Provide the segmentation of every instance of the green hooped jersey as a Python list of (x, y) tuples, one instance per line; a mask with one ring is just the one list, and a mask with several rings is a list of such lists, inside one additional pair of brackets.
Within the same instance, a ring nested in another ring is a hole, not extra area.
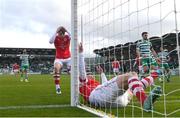
[(148, 57), (146, 58), (151, 57), (152, 57), (151, 49), (152, 45), (152, 43), (150, 41), (146, 40), (142, 40), (137, 43), (137, 48), (136, 46), (137, 50), (139, 50), (141, 58), (142, 57)]
[(29, 58), (28, 60), (29, 55), (25, 54), (22, 54), (20, 57), (21, 61), (21, 65), (29, 65)]
[(167, 63), (168, 56), (168, 52), (163, 51), (158, 53), (158, 57), (160, 58), (162, 63)]

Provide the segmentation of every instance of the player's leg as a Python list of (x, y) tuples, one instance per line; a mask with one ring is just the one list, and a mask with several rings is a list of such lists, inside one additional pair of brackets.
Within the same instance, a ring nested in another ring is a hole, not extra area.
[(164, 79), (165, 75), (164, 77), (165, 73), (165, 71), (164, 64), (160, 63), (159, 65), (159, 69), (161, 72), (161, 77), (158, 77), (159, 81), (162, 83), (165, 78)]
[(113, 73), (115, 77), (116, 75), (116, 68), (113, 68)]
[(16, 79), (18, 75), (18, 70), (16, 69), (14, 70), (13, 71), (13, 72), (15, 76)]
[(143, 106), (144, 110), (148, 112), (152, 110), (153, 103), (161, 96), (162, 92), (162, 90), (160, 86), (156, 86), (150, 93), (149, 95), (144, 102)]
[(149, 59), (147, 58), (143, 59), (141, 59), (142, 65), (141, 66), (141, 70), (139, 70), (139, 77), (141, 78), (146, 76), (149, 75), (149, 66), (148, 65)]
[(24, 78), (25, 82), (29, 82), (28, 77), (28, 65), (25, 65), (24, 68), (25, 68), (24, 71)]
[(20, 77), (20, 81), (23, 82), (23, 76), (24, 74), (23, 75), (24, 71), (23, 65), (20, 70), (20, 74), (21, 72)]
[(165, 75), (167, 82), (170, 82), (170, 78), (171, 74), (170, 68), (167, 62), (166, 64), (165, 62), (164, 67), (165, 71)]
[(61, 94), (60, 79), (60, 69), (61, 69), (63, 65), (61, 61), (58, 59), (56, 59), (54, 63), (54, 75), (53, 76), (54, 80), (56, 89), (56, 93), (59, 94)]
[(19, 71), (18, 68), (15, 72), (15, 76), (17, 79)]
[(142, 65), (144, 74), (150, 73), (149, 72), (149, 68), (150, 70), (149, 65), (149, 58), (144, 58), (146, 59), (142, 59)]
[(131, 76), (129, 76), (128, 83), (129, 88), (132, 92), (134, 96), (135, 95), (140, 103), (142, 104), (140, 105), (143, 105), (145, 100), (146, 100), (147, 96), (145, 93), (144, 88), (143, 90), (143, 85), (139, 79), (138, 80), (138, 75), (134, 73), (133, 72)]
[(158, 98), (159, 98), (162, 92), (161, 88), (160, 87), (156, 87), (153, 89), (148, 97), (147, 96), (145, 93), (144, 88), (143, 90), (143, 85), (140, 80), (139, 81), (137, 76), (133, 76), (129, 78), (129, 80), (128, 78), (129, 88), (132, 92), (137, 98), (138, 100), (146, 111), (151, 110), (152, 110), (152, 106), (153, 104), (157, 99)]
[(119, 68), (116, 68), (116, 75), (120, 74), (119, 73)]
[(66, 61), (67, 67), (67, 71), (70, 76), (71, 70), (71, 58), (68, 58)]
[(151, 66), (150, 70), (150, 74), (154, 79), (158, 78), (160, 82), (162, 81), (161, 76), (162, 76), (162, 72), (158, 64), (154, 58), (151, 58), (150, 63), (150, 68)]
[(146, 76), (148, 77), (144, 77), (140, 80), (142, 84), (144, 89), (145, 89), (150, 86), (153, 85), (154, 85), (154, 78), (151, 76)]
[[(125, 73), (127, 74), (124, 74), (114, 77), (110, 80), (95, 88), (91, 93), (89, 99), (90, 104), (97, 106), (106, 107), (125, 107), (129, 102), (128, 98), (132, 98), (132, 94), (128, 93), (130, 92), (125, 92), (128, 88), (128, 80), (129, 76), (133, 76), (135, 75), (131, 74)], [(136, 75), (137, 77), (137, 74)], [(122, 96), (123, 95), (125, 96)], [(123, 97), (120, 97), (121, 96)]]
[[(90, 104), (98, 107), (124, 107), (124, 104), (121, 104), (121, 102), (117, 103), (118, 102), (115, 102), (117, 98), (118, 97), (125, 93), (123, 92), (125, 91), (124, 88), (126, 88), (126, 91), (128, 87), (127, 84), (124, 85), (121, 80), (123, 76), (117, 76), (115, 77), (114, 77), (110, 80), (102, 84), (97, 87), (90, 93), (89, 100)], [(121, 86), (122, 85), (124, 86)], [(120, 86), (122, 87), (119, 87)]]

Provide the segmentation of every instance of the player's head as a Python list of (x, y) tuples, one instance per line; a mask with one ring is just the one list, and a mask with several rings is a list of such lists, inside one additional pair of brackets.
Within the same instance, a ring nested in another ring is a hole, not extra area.
[(163, 47), (160, 47), (160, 51), (163, 51)]
[(25, 48), (23, 51), (23, 53), (26, 53), (27, 52)]
[(148, 32), (142, 32), (142, 34), (141, 34), (143, 39), (146, 40), (148, 39)]
[(62, 26), (60, 26), (57, 30), (58, 35), (65, 35), (66, 29)]
[(87, 75), (87, 78), (90, 79), (94, 79), (96, 78), (92, 75)]

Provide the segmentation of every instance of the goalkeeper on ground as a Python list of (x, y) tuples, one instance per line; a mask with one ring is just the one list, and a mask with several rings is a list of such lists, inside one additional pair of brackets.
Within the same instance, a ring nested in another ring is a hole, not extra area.
[[(80, 78), (79, 76), (80, 85), (79, 87), (80, 93), (83, 97), (85, 101), (86, 101), (92, 105), (98, 107), (124, 107), (128, 105), (129, 99), (131, 95), (128, 93), (132, 92), (134, 96), (135, 95), (142, 106), (143, 106), (144, 110), (148, 110), (146, 111), (152, 110), (152, 106), (155, 101), (160, 97), (161, 92), (162, 92), (160, 87), (156, 87), (151, 91), (149, 96), (148, 97), (143, 89), (149, 86), (153, 83), (153, 78), (149, 76), (150, 77), (145, 78), (140, 81), (138, 78), (138, 75), (134, 72), (132, 72), (120, 75), (117, 76), (112, 78), (111, 80), (107, 81), (107, 79), (104, 79), (105, 77), (104, 73), (100, 67), (97, 67), (97, 68), (99, 72), (100, 70), (103, 83), (101, 84), (97, 81), (93, 75), (86, 75), (84, 58), (83, 55), (83, 48), (81, 43), (79, 46), (79, 64)], [(128, 90), (129, 92), (124, 92)], [(141, 81), (144, 80), (144, 82)]]

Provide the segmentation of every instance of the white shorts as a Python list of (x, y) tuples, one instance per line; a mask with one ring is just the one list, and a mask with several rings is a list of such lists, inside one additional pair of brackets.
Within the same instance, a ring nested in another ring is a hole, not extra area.
[(55, 59), (54, 64), (55, 66), (55, 63), (58, 63), (63, 66), (65, 63), (67, 66), (68, 67), (72, 66), (71, 65), (71, 58), (66, 58), (68, 59)]
[(17, 69), (13, 70), (14, 73), (18, 73), (19, 71), (19, 69)]
[(110, 80), (106, 82), (101, 85), (97, 86), (91, 93), (89, 97), (89, 100), (90, 104), (98, 107), (117, 107), (117, 103), (115, 103), (116, 100), (118, 96), (122, 95), (124, 92), (124, 90), (120, 89), (119, 88), (116, 81), (117, 77), (115, 77)]
[(119, 68), (113, 68), (113, 72), (115, 73), (119, 73)]

